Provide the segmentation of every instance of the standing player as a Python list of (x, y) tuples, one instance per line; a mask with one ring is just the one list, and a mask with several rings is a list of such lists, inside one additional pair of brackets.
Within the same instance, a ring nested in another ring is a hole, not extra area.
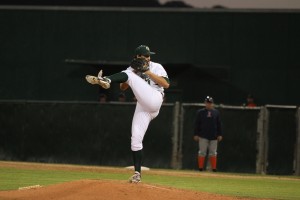
[(106, 89), (110, 88), (110, 83), (115, 82), (120, 83), (121, 90), (125, 90), (130, 86), (137, 100), (137, 103), (132, 123), (132, 128), (131, 147), (135, 171), (134, 175), (130, 178), (130, 182), (137, 183), (141, 181), (141, 171), (142, 159), (143, 139), (149, 124), (158, 114), (163, 101), (164, 89), (169, 87), (169, 81), (168, 76), (163, 66), (157, 63), (150, 61), (150, 55), (155, 53), (150, 51), (149, 46), (141, 45), (135, 49), (135, 55), (130, 67), (121, 72), (110, 76), (102, 77), (102, 70), (99, 72), (98, 77), (87, 75), (86, 80), (92, 84), (97, 84)]
[(208, 96), (205, 99), (205, 108), (198, 110), (195, 122), (194, 139), (195, 141), (199, 142), (198, 166), (200, 171), (203, 171), (205, 159), (208, 149), (209, 153), (210, 161), (213, 172), (217, 172), (217, 148), (218, 144), (222, 139), (222, 135), (220, 115), (218, 110), (214, 109), (213, 98)]

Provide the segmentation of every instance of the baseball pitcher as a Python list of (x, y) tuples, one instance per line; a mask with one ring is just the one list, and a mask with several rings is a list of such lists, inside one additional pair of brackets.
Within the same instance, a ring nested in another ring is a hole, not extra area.
[(169, 84), (170, 84), (168, 76), (165, 70), (161, 64), (150, 61), (150, 56), (155, 53), (150, 51), (149, 46), (141, 45), (135, 49), (135, 54), (130, 67), (123, 71), (112, 75), (103, 77), (102, 74), (102, 70), (99, 72), (98, 77), (87, 75), (86, 80), (91, 84), (97, 84), (106, 89), (110, 88), (110, 83), (115, 82), (120, 83), (120, 89), (124, 91), (129, 87), (131, 88), (137, 100), (137, 103), (132, 123), (132, 128), (131, 147), (135, 171), (134, 175), (130, 178), (130, 182), (137, 183), (141, 181), (141, 171), (142, 159), (143, 139), (149, 124), (159, 113), (163, 101), (164, 93), (164, 88), (169, 88)]

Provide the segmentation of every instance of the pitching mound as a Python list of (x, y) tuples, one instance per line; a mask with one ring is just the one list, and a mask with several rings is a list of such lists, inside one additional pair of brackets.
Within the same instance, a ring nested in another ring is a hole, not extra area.
[(27, 200), (43, 199), (44, 200), (56, 199), (71, 200), (93, 200), (91, 199), (104, 200), (143, 200), (164, 200), (168, 199), (177, 200), (205, 200), (209, 199), (220, 200), (242, 199), (240, 198), (228, 197), (226, 196), (197, 192), (157, 186), (145, 184), (131, 184), (124, 181), (109, 181), (87, 180), (80, 180), (82, 181), (77, 181), (60, 184), (32, 189), (13, 191), (0, 191), (0, 200), (18, 199)]

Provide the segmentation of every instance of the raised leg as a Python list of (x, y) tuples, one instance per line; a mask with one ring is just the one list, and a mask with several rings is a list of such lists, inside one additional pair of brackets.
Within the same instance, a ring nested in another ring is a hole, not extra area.
[(125, 72), (128, 76), (127, 84), (131, 87), (131, 88), (137, 100), (142, 107), (144, 111), (152, 113), (158, 112), (161, 106), (163, 101), (163, 97), (161, 93), (153, 88), (145, 81), (140, 77), (134, 73), (135, 72), (128, 70), (126, 70), (122, 72)]

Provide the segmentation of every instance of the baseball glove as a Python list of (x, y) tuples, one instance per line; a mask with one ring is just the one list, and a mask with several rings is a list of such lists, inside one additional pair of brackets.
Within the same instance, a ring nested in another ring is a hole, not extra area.
[(134, 58), (131, 62), (131, 67), (138, 72), (145, 72), (149, 70), (149, 66), (147, 61), (143, 58)]

